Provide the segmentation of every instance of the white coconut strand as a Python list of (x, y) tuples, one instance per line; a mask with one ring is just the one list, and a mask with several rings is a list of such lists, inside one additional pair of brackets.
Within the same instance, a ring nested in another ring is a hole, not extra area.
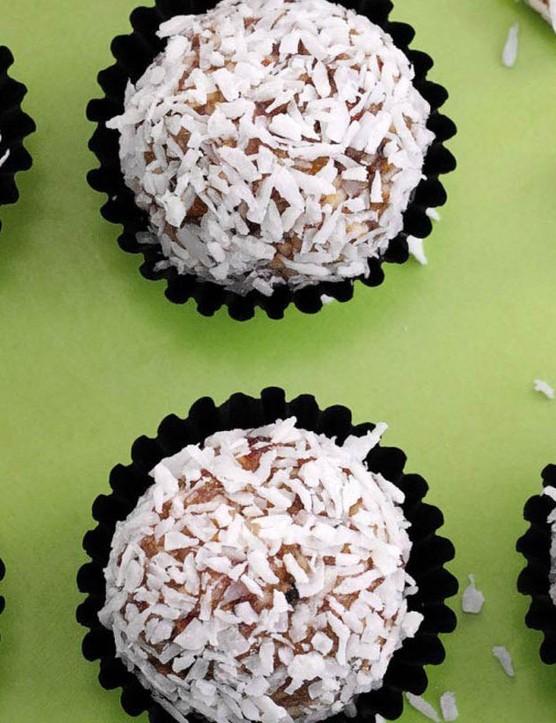
[(440, 704), (443, 721), (449, 722), (458, 720), (459, 716), (459, 713), (456, 702), (455, 693), (447, 691), (440, 696)]
[[(10, 150), (8, 148), (0, 158), (0, 167), (6, 162), (10, 154)], [(2, 138), (1, 133), (0, 135), (0, 144), (2, 140)]]
[(407, 692), (405, 694), (406, 698), (412, 707), (430, 720), (436, 723), (440, 723), (440, 719), (437, 711), (430, 703), (420, 696)]
[(519, 34), (520, 28), (519, 23), (515, 23), (510, 27), (506, 41), (503, 50), (502, 57), (502, 61), (505, 66), (509, 68), (513, 68), (517, 61), (519, 46)]
[(297, 428), (295, 417), (256, 429), (219, 432), (200, 445), (189, 446), (158, 464), (152, 472), (154, 481), (125, 521), (117, 523), (106, 571), (106, 602), (99, 614), (100, 623), (114, 632), (117, 654), (163, 707), (180, 721), (194, 710), (219, 723), (247, 721), (319, 721), (346, 709), (358, 694), (380, 688), (391, 657), (406, 637), (414, 636), (423, 618), (407, 609), (407, 599), (417, 588), (404, 569), (411, 550), (400, 489), (365, 467), (366, 456), (379, 440), (386, 425), (379, 425), (364, 437), (349, 437), (341, 447), (328, 437)]
[(509, 677), (515, 677), (515, 672), (511, 655), (505, 646), (492, 646), (492, 652), (494, 656), (499, 662), (505, 674)]
[(469, 580), (469, 584), (462, 593), (462, 609), (464, 613), (478, 614), (481, 612), (485, 602), (485, 597), (481, 590), (476, 589), (475, 575), (472, 574), (468, 575)]
[[(224, 0), (204, 15), (175, 17), (163, 24), (158, 34), (169, 43), (136, 84), (127, 84), (124, 114), (107, 122), (107, 126), (120, 131), (120, 158), (126, 184), (134, 191), (137, 205), (149, 213), (150, 232), (140, 234), (139, 243), (160, 244), (165, 257), (158, 268), (173, 268), (217, 283), (243, 295), (255, 288), (267, 296), (281, 283), (297, 288), (323, 281), (337, 281), (368, 273), (367, 259), (381, 255), (403, 227), (403, 214), (422, 175), (425, 156), (434, 136), (426, 127), (431, 108), (413, 85), (414, 69), (386, 32), (366, 18), (326, 0)], [(330, 234), (320, 234), (334, 216), (339, 216)], [(334, 169), (334, 179), (323, 177), (323, 166)], [(363, 201), (356, 211), (350, 204), (355, 200)], [(278, 198), (286, 209), (276, 208)]]
[(530, 6), (539, 12), (552, 26), (556, 33), (556, 0), (527, 0)]
[(550, 400), (554, 400), (556, 395), (554, 388), (547, 382), (542, 379), (534, 379), (534, 390), (539, 393), (543, 395)]

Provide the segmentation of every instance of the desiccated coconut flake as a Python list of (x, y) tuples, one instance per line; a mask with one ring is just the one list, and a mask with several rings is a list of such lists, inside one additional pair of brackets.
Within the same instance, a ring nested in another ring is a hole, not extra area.
[(431, 704), (426, 701), (420, 696), (415, 695), (406, 691), (405, 695), (410, 705), (427, 718), (438, 723), (440, 723), (440, 719), (437, 712)]
[(556, 33), (556, 4), (555, 0), (527, 0), (530, 6), (539, 12), (552, 26)]
[(442, 715), (444, 721), (454, 721), (458, 720), (459, 715), (454, 692), (444, 692), (440, 698), (440, 703)]
[(493, 646), (492, 651), (493, 655), (497, 658), (507, 676), (514, 677), (515, 673), (511, 656), (508, 650), (503, 646)]
[(472, 574), (468, 575), (470, 583), (465, 589), (462, 596), (462, 612), (476, 614), (480, 613), (484, 604), (485, 600), (484, 594), (475, 587), (475, 576)]
[(265, 582), (275, 584), (279, 582), (279, 578), (274, 573), (271, 568), (266, 555), (260, 550), (255, 550), (247, 555), (248, 562), (251, 569)]
[(408, 236), (407, 240), (409, 252), (421, 265), (428, 265), (428, 260), (425, 254), (424, 247), (424, 240), (413, 236)]
[(382, 179), (380, 173), (376, 172), (372, 182), (371, 189), (370, 197), (372, 203), (381, 203), (383, 199), (382, 186)]
[(330, 141), (339, 143), (343, 141), (351, 122), (351, 116), (345, 104), (341, 102), (337, 102), (333, 107), (330, 113), (326, 132)]
[(196, 650), (202, 648), (208, 640), (207, 628), (203, 623), (196, 619), (193, 619), (184, 632), (174, 638), (173, 643), (186, 650)]
[(279, 136), (296, 141), (301, 141), (302, 135), (301, 129), (300, 129), (298, 124), (289, 116), (285, 114), (280, 114), (273, 117), (269, 126), (269, 130)]
[(331, 88), (326, 67), (322, 62), (316, 62), (312, 75), (312, 80), (319, 95), (324, 98), (330, 96)]
[(540, 393), (552, 401), (555, 397), (555, 391), (553, 387), (548, 384), (545, 380), (539, 379), (534, 380), (534, 387), (535, 391)]
[(355, 167), (348, 168), (342, 172), (342, 178), (345, 180), (357, 181), (363, 183), (367, 181), (368, 172), (366, 168), (362, 166), (353, 166)]
[(510, 27), (507, 39), (504, 46), (502, 57), (502, 62), (506, 67), (511, 68), (514, 66), (517, 60), (519, 45), (519, 30), (520, 28), (519, 23), (516, 23)]
[[(0, 159), (0, 167), (3, 165), (8, 158), (10, 154), (10, 150), (8, 148), (4, 153)], [(0, 136), (0, 143), (2, 139), (1, 133)]]
[[(556, 501), (556, 487), (550, 486), (552, 485), (548, 485), (542, 489), (542, 496), (549, 496), (552, 500)], [(554, 511), (549, 517), (548, 521), (553, 522), (556, 517), (556, 515), (553, 519)]]
[(293, 576), (297, 584), (302, 583), (308, 583), (308, 578), (307, 574), (301, 567), (294, 557), (289, 553), (284, 555), (283, 559), (286, 570)]
[(431, 207), (428, 207), (426, 211), (427, 216), (438, 223), (441, 219), (441, 216), (439, 212), (435, 208)]

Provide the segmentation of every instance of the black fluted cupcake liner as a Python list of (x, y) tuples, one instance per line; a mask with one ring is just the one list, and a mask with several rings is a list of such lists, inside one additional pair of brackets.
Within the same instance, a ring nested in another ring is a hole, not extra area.
[(9, 150), (9, 154), (6, 160), (0, 167), (0, 205), (13, 204), (18, 200), (19, 194), (16, 183), (15, 175), (20, 171), (28, 170), (32, 164), (31, 156), (23, 144), (26, 137), (35, 131), (35, 123), (21, 108), (21, 104), (27, 92), (25, 85), (14, 80), (8, 75), (8, 70), (14, 61), (13, 55), (7, 47), (0, 45), (0, 159)]
[[(0, 558), (0, 581), (4, 580), (5, 574), (5, 566), (2, 560)], [(5, 601), (4, 597), (0, 595), (0, 614), (4, 611), (5, 605)]]
[[(541, 494), (531, 497), (527, 502), (524, 509), (524, 519), (530, 523), (529, 530), (517, 541), (517, 551), (524, 555), (527, 565), (520, 573), (517, 586), (520, 593), (531, 597), (531, 603), (525, 619), (526, 625), (532, 629), (542, 631), (544, 636), (540, 649), (540, 657), (545, 664), (556, 664), (556, 608), (549, 594), (550, 586), (549, 574), (551, 565), (550, 552), (552, 535), (548, 517), (556, 507), (556, 501), (549, 496)], [(543, 487), (556, 487), (556, 464), (550, 464), (542, 472)]]
[(409, 25), (388, 20), (393, 6), (391, 0), (338, 0), (341, 4), (367, 17), (391, 35), (396, 45), (407, 55), (415, 70), (415, 86), (431, 106), (431, 114), (427, 126), (436, 137), (427, 154), (424, 167), (425, 180), (421, 181), (405, 214), (403, 231), (391, 241), (383, 256), (368, 260), (369, 274), (354, 279), (316, 284), (294, 291), (285, 285), (277, 287), (270, 298), (255, 290), (243, 296), (227, 290), (220, 285), (189, 275), (180, 274), (173, 268), (157, 271), (156, 265), (165, 259), (160, 245), (139, 244), (135, 234), (148, 228), (148, 215), (136, 206), (133, 193), (125, 184), (118, 155), (119, 132), (105, 128), (106, 121), (123, 113), (125, 88), (129, 80), (136, 82), (166, 44), (155, 35), (161, 23), (178, 14), (200, 14), (216, 6), (216, 0), (156, 0), (153, 8), (138, 7), (131, 15), (132, 33), (114, 38), (111, 49), (117, 63), (99, 73), (98, 80), (105, 98), (92, 100), (87, 107), (87, 117), (98, 125), (88, 145), (100, 161), (100, 167), (89, 172), (88, 180), (93, 189), (108, 194), (108, 200), (101, 209), (104, 218), (124, 227), (119, 239), (119, 246), (126, 252), (142, 254), (144, 259), (139, 271), (146, 279), (155, 280), (166, 279), (165, 295), (172, 302), (183, 303), (193, 298), (201, 315), (211, 316), (224, 305), (232, 318), (243, 321), (253, 317), (256, 307), (263, 309), (270, 318), (282, 318), (287, 307), (292, 303), (304, 313), (316, 313), (323, 307), (322, 295), (344, 302), (350, 300), (357, 280), (370, 287), (379, 286), (384, 280), (384, 263), (405, 263), (409, 257), (407, 235), (425, 238), (431, 233), (432, 225), (426, 210), (446, 203), (446, 192), (438, 177), (455, 169), (455, 158), (443, 143), (456, 133), (456, 125), (439, 111), (449, 95), (443, 87), (426, 79), (434, 61), (426, 54), (409, 48), (416, 31)]
[[(132, 464), (114, 466), (110, 476), (111, 495), (98, 495), (93, 505), (93, 516), (99, 525), (84, 536), (84, 549), (91, 559), (78, 572), (78, 588), (88, 596), (77, 610), (77, 621), (89, 629), (83, 641), (83, 654), (88, 661), (100, 660), (99, 682), (106, 689), (122, 688), (121, 701), (124, 711), (133, 716), (148, 710), (151, 723), (171, 723), (175, 720), (153, 700), (150, 694), (116, 656), (113, 634), (99, 623), (98, 614), (105, 602), (105, 581), (103, 571), (107, 564), (116, 523), (126, 518), (153, 481), (149, 473), (163, 458), (173, 455), (188, 444), (198, 444), (217, 431), (239, 428), (256, 428), (294, 415), (300, 427), (336, 438), (341, 445), (348, 435), (363, 436), (376, 425), (368, 423), (353, 426), (351, 411), (344, 406), (332, 406), (321, 411), (313, 395), (302, 395), (287, 403), (283, 389), (267, 388), (262, 391), (259, 399), (236, 393), (219, 407), (208, 397), (201, 398), (192, 406), (185, 420), (171, 414), (162, 421), (154, 438), (143, 436), (134, 441), (131, 452)], [(407, 571), (417, 582), (418, 592), (407, 599), (409, 609), (423, 613), (424, 619), (415, 637), (406, 639), (391, 661), (381, 689), (358, 697), (356, 723), (371, 723), (377, 713), (391, 720), (398, 718), (403, 711), (403, 691), (422, 694), (427, 686), (426, 664), (441, 664), (446, 654), (438, 634), (453, 631), (456, 625), (455, 613), (445, 605), (445, 599), (456, 594), (459, 586), (456, 579), (443, 565), (454, 557), (454, 547), (450, 541), (435, 534), (443, 523), (443, 516), (439, 509), (423, 502), (429, 486), (421, 476), (403, 473), (406, 457), (400, 449), (377, 446), (366, 457), (369, 469), (384, 476), (405, 493), (403, 511), (411, 526), (408, 533), (413, 544)], [(330, 723), (347, 723), (352, 719), (342, 713), (328, 719)], [(204, 717), (193, 714), (187, 718), (195, 723), (207, 723)]]

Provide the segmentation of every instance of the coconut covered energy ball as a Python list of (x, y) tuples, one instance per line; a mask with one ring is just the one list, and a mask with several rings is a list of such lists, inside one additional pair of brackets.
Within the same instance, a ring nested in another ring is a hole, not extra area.
[(530, 5), (536, 10), (541, 13), (546, 20), (552, 25), (556, 32), (556, 0), (527, 0)]
[(417, 590), (405, 570), (411, 548), (400, 490), (382, 477), (367, 470), (364, 460), (386, 425), (363, 437), (349, 437), (341, 447), (330, 438), (297, 428), (295, 417), (259, 429), (218, 432), (199, 446), (190, 446), (154, 467), (152, 484), (125, 521), (118, 523), (106, 571), (106, 604), (99, 614), (100, 622), (114, 632), (117, 654), (160, 704), (180, 722), (193, 710), (221, 723), (245, 721), (318, 721), (345, 709), (359, 693), (379, 688), (394, 652), (417, 631), (423, 616), (407, 609), (407, 597)]
[(161, 25), (158, 35), (168, 44), (135, 85), (128, 83), (124, 113), (106, 124), (120, 133), (120, 160), (126, 184), (133, 190), (137, 205), (148, 213), (149, 231), (138, 236), (142, 243), (160, 244), (164, 257), (158, 268), (174, 267), (181, 274), (192, 274), (244, 295), (253, 289), (270, 296), (275, 287), (286, 284), (295, 289), (325, 281), (338, 281), (368, 274), (368, 258), (381, 256), (403, 227), (403, 215), (422, 176), (425, 154), (434, 137), (426, 126), (431, 108), (413, 85), (414, 71), (406, 55), (395, 46), (391, 37), (365, 17), (323, 0), (223, 0), (213, 10), (199, 16), (178, 16)]

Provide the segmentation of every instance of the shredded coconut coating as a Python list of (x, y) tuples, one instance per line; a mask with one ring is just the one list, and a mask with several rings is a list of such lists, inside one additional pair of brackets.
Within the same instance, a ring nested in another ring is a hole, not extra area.
[(553, 27), (556, 32), (556, 0), (527, 0), (530, 6), (542, 14), (542, 15)]
[(364, 438), (349, 437), (341, 447), (330, 438), (297, 428), (295, 417), (259, 429), (220, 432), (207, 439), (202, 446), (189, 446), (153, 469), (154, 482), (125, 521), (117, 524), (106, 575), (106, 602), (98, 617), (102, 624), (114, 632), (117, 654), (164, 708), (181, 722), (194, 710), (219, 723), (246, 721), (319, 721), (349, 707), (357, 694), (379, 688), (394, 652), (418, 629), (423, 616), (407, 609), (407, 597), (417, 589), (405, 570), (411, 548), (400, 490), (382, 477), (367, 470), (364, 460), (386, 426), (382, 424)]
[(139, 235), (139, 242), (160, 244), (165, 258), (158, 268), (175, 267), (180, 274), (190, 273), (243, 295), (254, 289), (268, 296), (281, 283), (296, 288), (368, 274), (368, 258), (380, 256), (403, 228), (403, 215), (422, 176), (425, 154), (434, 137), (426, 127), (431, 108), (413, 85), (414, 71), (405, 54), (396, 48), (391, 37), (366, 18), (325, 0), (224, 0), (204, 15), (175, 17), (160, 26), (159, 37), (169, 39), (166, 47), (136, 84), (127, 84), (124, 114), (107, 122), (107, 126), (120, 132), (120, 160), (126, 183), (134, 192), (137, 205), (149, 213), (150, 231)]

